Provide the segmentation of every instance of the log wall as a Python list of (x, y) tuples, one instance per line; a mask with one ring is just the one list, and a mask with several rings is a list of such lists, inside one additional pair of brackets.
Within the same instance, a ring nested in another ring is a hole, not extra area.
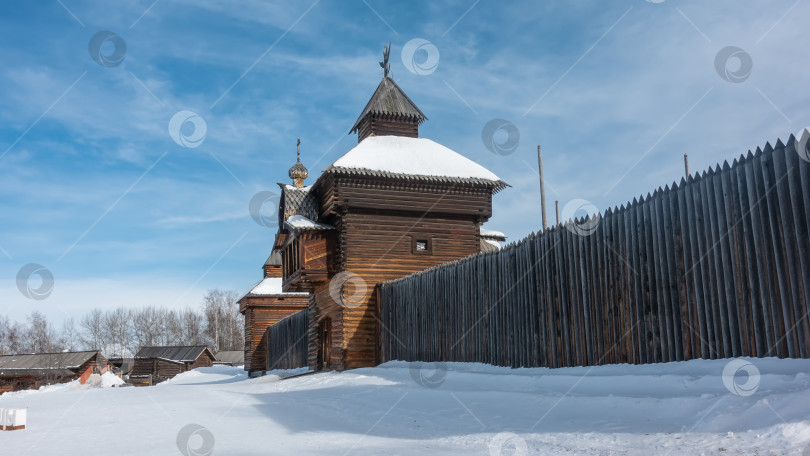
[(309, 300), (307, 296), (268, 297), (254, 296), (245, 298), (245, 303), (241, 310), (245, 317), (245, 370), (252, 371), (263, 371), (267, 370), (266, 360), (268, 347), (267, 342), (267, 327), (294, 313), (307, 308)]
[[(417, 219), (409, 215), (390, 211), (374, 213), (356, 210), (342, 216), (338, 222), (340, 259), (339, 268), (351, 277), (359, 277), (359, 283), (351, 279), (342, 288), (337, 277), (321, 284), (313, 290), (314, 299), (309, 310), (316, 316), (311, 323), (310, 368), (326, 368), (339, 370), (376, 365), (378, 360), (377, 303), (374, 288), (377, 284), (477, 253), (480, 241), (476, 217), (460, 218), (434, 216)], [(330, 325), (331, 339), (327, 350), (328, 364), (324, 366), (318, 361), (321, 339), (319, 325)], [(428, 250), (420, 252), (415, 250), (415, 242), (420, 240), (428, 241)], [(349, 301), (343, 305), (335, 301), (334, 294), (342, 291)], [(360, 289), (365, 285), (365, 293)]]
[(745, 356), (810, 357), (810, 329), (807, 318), (810, 302), (810, 163), (796, 152), (793, 137), (786, 146), (781, 142), (704, 173), (607, 212), (600, 217), (576, 220), (529, 237), (498, 252), (483, 254), (380, 285), (379, 320), (381, 360), (480, 362), (513, 367), (555, 367), (628, 363), (635, 364)]

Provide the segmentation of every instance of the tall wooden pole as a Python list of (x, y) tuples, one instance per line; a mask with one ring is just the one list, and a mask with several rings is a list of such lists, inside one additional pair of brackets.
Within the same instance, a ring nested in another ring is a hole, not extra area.
[(688, 156), (688, 154), (684, 154), (684, 158), (685, 174), (687, 179), (689, 178), (690, 174)]
[(556, 226), (559, 226), (560, 224), (560, 215), (559, 200), (555, 200), (556, 221)]
[(537, 146), (540, 182), (541, 203), (542, 219), (542, 228), (544, 232), (547, 228), (546, 202), (545, 193), (544, 178), (542, 158), (541, 150), (541, 146), (539, 145)]

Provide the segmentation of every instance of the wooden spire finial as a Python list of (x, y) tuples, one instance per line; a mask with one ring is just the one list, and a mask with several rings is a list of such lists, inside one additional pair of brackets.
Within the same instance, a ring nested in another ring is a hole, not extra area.
[(293, 185), (297, 188), (304, 188), (304, 181), (308, 175), (308, 171), (306, 167), (301, 163), (300, 158), (300, 147), (301, 141), (298, 137), (297, 144), (297, 160), (295, 164), (291, 167), (288, 174), (291, 179), (293, 179)]
[(384, 58), (382, 62), (379, 62), (380, 66), (384, 69), (384, 78), (388, 77), (390, 70), (389, 58), (390, 52), (391, 42), (384, 46), (384, 50), (383, 55)]

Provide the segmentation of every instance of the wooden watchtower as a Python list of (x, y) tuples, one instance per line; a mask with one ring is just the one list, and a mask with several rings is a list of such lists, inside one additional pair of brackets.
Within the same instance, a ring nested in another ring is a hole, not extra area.
[(494, 174), (456, 152), (431, 140), (419, 137), (419, 126), (427, 117), (388, 75), (386, 58), (383, 78), (352, 128), (358, 135), (358, 144), (326, 169), (311, 187), (282, 185), (280, 229), (275, 246), (283, 256), (283, 292), (310, 292), (309, 366), (313, 369), (345, 369), (377, 365), (378, 356), (378, 328), (376, 292), (377, 284), (481, 252), (482, 246), (491, 247), (481, 235), (480, 226), (492, 216), (492, 195), (508, 185)]

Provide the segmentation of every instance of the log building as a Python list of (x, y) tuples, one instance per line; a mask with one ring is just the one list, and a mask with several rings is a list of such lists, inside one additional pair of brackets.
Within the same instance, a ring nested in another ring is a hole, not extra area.
[[(302, 185), (308, 173), (299, 159), (289, 171), (295, 185), (281, 185), (278, 229), (272, 253), (280, 252), (283, 293), (308, 293), (309, 333), (308, 365), (312, 370), (339, 370), (377, 365), (379, 357), (379, 335), (376, 292), (377, 284), (497, 247), (503, 234), (480, 229), (492, 214), (492, 196), (508, 185), (488, 170), (458, 153), (429, 139), (419, 137), (419, 126), (428, 118), (388, 75), (386, 60), (383, 78), (350, 131), (358, 134), (358, 144), (326, 169), (310, 187)], [(246, 319), (246, 331), (256, 332), (256, 322)], [(251, 356), (246, 342), (246, 364)]]
[(216, 359), (212, 352), (204, 345), (198, 346), (176, 346), (142, 347), (134, 357), (134, 363), (129, 378), (131, 383), (136, 386), (150, 386), (174, 377), (178, 374), (201, 367), (211, 367)]
[[(244, 367), (249, 373), (260, 373), (275, 368), (267, 365), (267, 328), (288, 316), (308, 307), (309, 303), (309, 294), (304, 292), (285, 293), (282, 289), (282, 254), (280, 248), (274, 248), (262, 268), (264, 277), (237, 301), (244, 316), (245, 332)], [(306, 208), (310, 201), (304, 201), (308, 191), (303, 185), (303, 180), (306, 176), (306, 171), (301, 164), (299, 159), (290, 171), (290, 177), (296, 176), (301, 181), (296, 181), (301, 187), (293, 187), (285, 194), (289, 201), (281, 202), (291, 216), (303, 211), (310, 214)], [(280, 241), (277, 234), (276, 245)], [(283, 189), (285, 184), (279, 184)], [(300, 165), (301, 170), (295, 165)]]
[(69, 352), (5, 355), (0, 357), (0, 394), (4, 392), (38, 388), (42, 386), (58, 383), (63, 383), (82, 378), (84, 382), (89, 375), (94, 373), (99, 374), (105, 372), (109, 366), (107, 359), (98, 351), (83, 351), (81, 352)]

